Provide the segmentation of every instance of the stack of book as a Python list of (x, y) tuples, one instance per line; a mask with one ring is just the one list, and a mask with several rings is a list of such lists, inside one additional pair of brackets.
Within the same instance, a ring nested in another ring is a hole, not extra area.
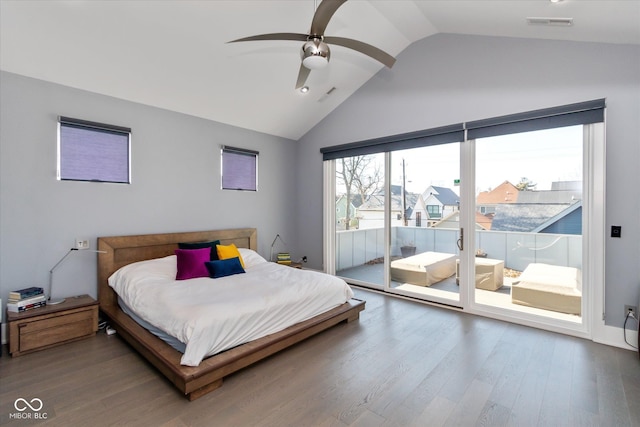
[(10, 292), (8, 297), (7, 310), (10, 312), (20, 313), (29, 310), (45, 306), (47, 300), (42, 287), (30, 287), (28, 288), (22, 289)]
[(291, 264), (291, 258), (289, 253), (278, 253), (277, 258), (277, 263), (282, 264), (287, 264), (285, 265)]

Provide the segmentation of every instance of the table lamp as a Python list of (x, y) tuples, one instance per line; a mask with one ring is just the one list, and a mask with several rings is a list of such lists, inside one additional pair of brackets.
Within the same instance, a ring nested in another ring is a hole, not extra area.
[[(65, 298), (60, 298), (54, 299), (52, 298), (53, 290), (53, 275), (56, 269), (75, 251), (80, 251), (80, 249), (76, 248), (72, 248), (49, 270), (49, 294), (47, 304), (54, 305), (59, 304), (65, 301)], [(93, 250), (87, 249), (82, 249), (81, 251), (86, 252), (99, 253), (107, 253), (104, 251)]]

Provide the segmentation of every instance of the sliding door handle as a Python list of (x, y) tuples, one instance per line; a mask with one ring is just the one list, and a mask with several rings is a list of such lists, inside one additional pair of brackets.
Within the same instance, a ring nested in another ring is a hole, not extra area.
[(457, 245), (460, 251), (464, 250), (464, 229), (462, 228), (460, 228), (460, 236), (458, 240), (457, 241)]

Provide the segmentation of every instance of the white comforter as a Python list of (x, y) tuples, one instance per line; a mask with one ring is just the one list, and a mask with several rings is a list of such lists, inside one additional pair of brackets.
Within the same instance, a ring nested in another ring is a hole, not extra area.
[(202, 278), (176, 281), (176, 257), (172, 256), (130, 264), (120, 269), (109, 278), (109, 284), (129, 308), (133, 309), (139, 317), (186, 344), (186, 348), (181, 360), (182, 365), (197, 366), (205, 357), (276, 332), (342, 304), (353, 296), (352, 290), (342, 279), (319, 272), (296, 269), (268, 262), (255, 252), (247, 249), (240, 249), (245, 265), (246, 273), (216, 279)]

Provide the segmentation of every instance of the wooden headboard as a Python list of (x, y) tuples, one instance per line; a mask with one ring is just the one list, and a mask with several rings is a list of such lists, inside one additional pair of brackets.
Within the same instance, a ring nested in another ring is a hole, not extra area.
[(204, 242), (218, 240), (224, 245), (233, 244), (239, 247), (257, 250), (257, 230), (253, 228), (235, 229), (174, 233), (123, 236), (103, 237), (98, 238), (98, 250), (105, 253), (98, 253), (98, 300), (101, 308), (117, 305), (117, 296), (113, 290), (108, 284), (108, 278), (120, 268), (130, 263), (173, 255), (178, 246), (178, 242)]

